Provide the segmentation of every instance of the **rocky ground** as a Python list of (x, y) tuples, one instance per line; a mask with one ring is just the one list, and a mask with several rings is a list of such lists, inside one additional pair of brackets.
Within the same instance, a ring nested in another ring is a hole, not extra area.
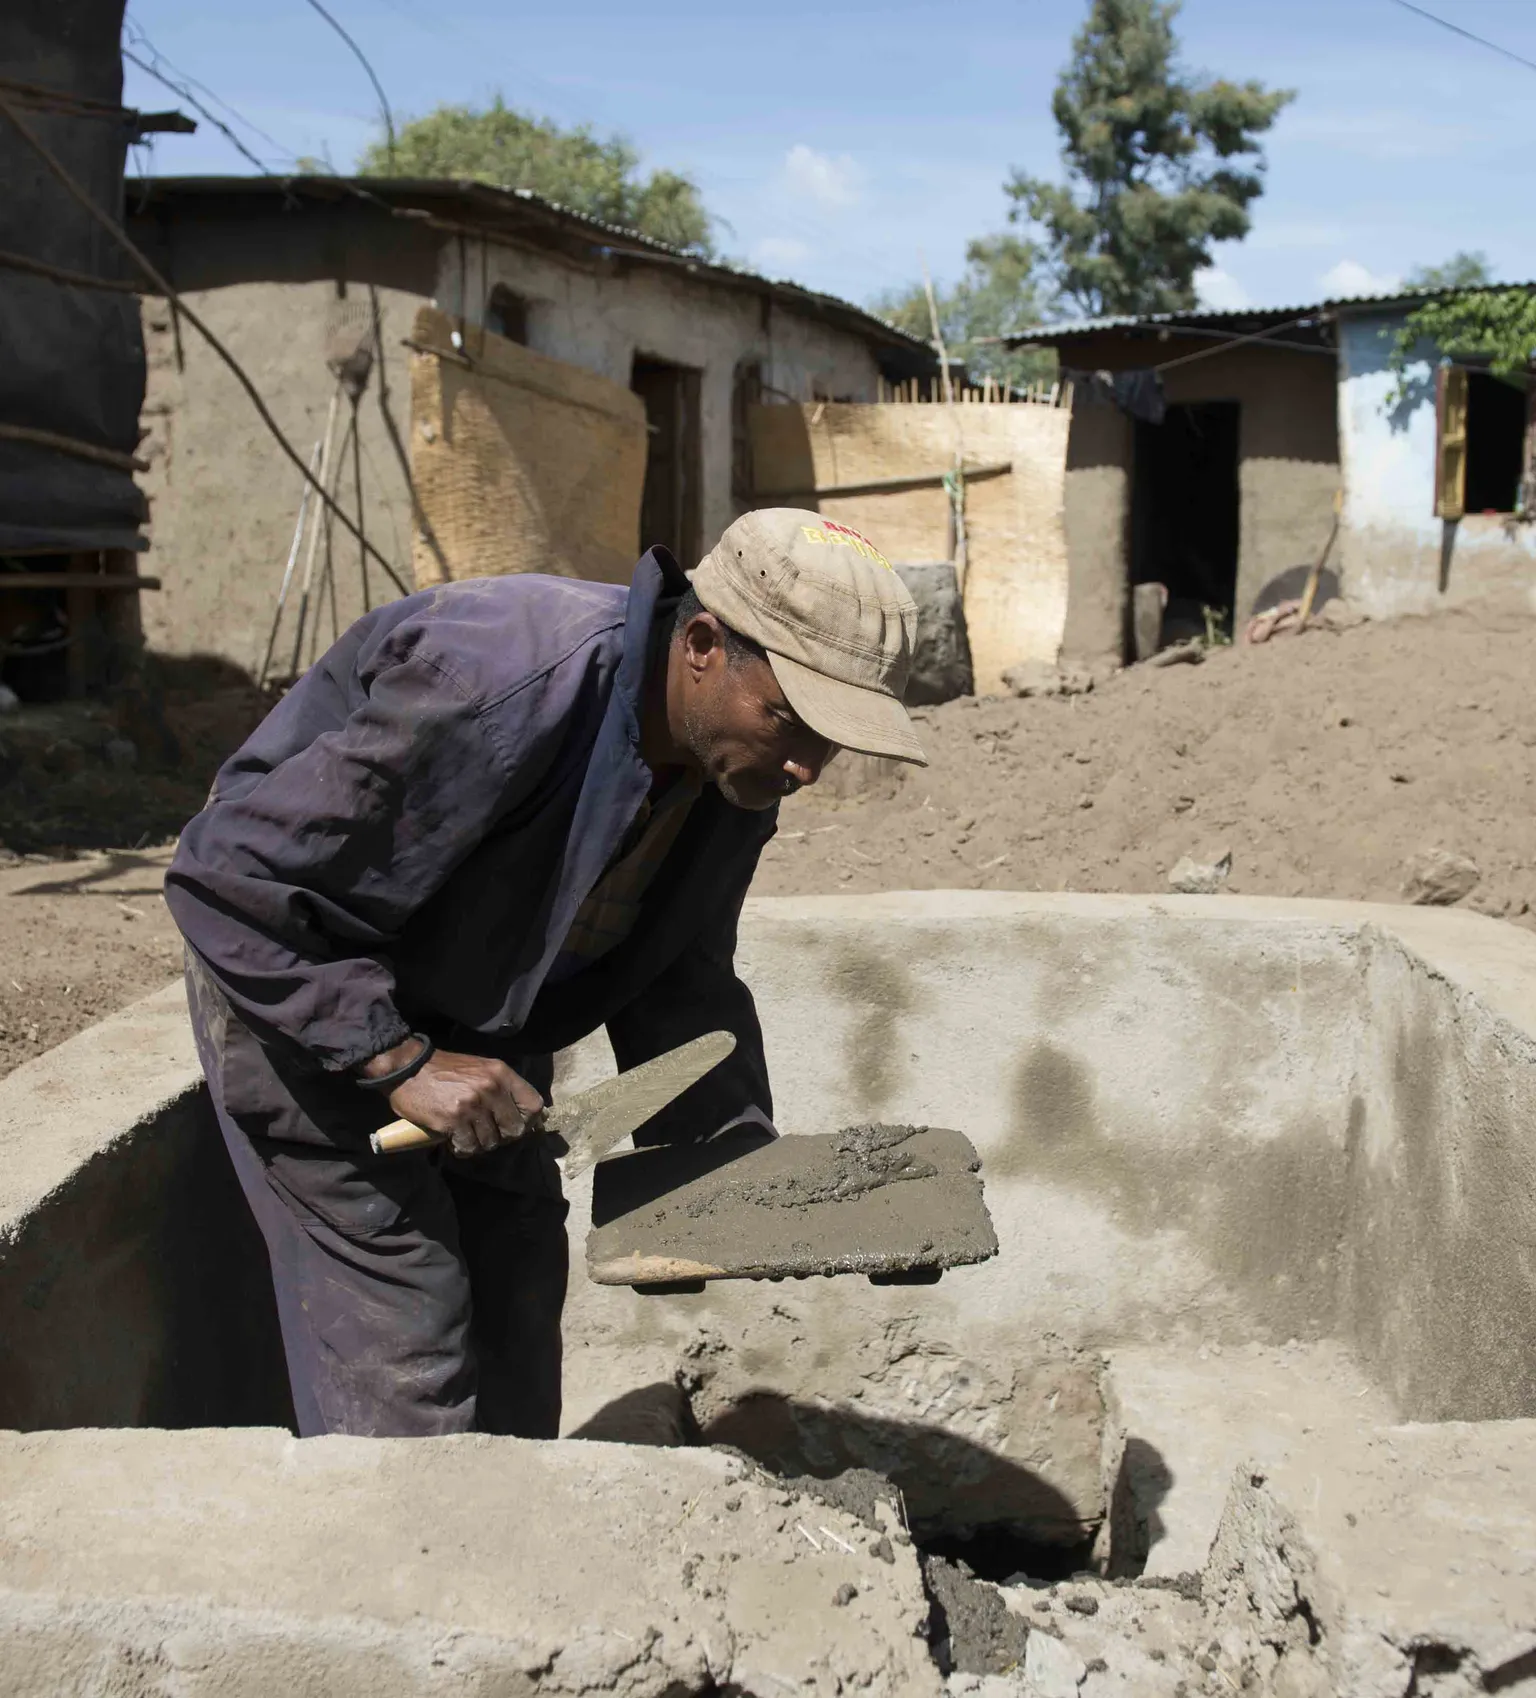
[(952, 1667), (945, 1686), (953, 1698), (1092, 1698), (1191, 1698), (1194, 1694), (1268, 1690), (1269, 1662), (1252, 1632), (1222, 1622), (1197, 1599), (1167, 1588), (1084, 1577), (1047, 1586), (1022, 1578), (1005, 1586), (974, 1582), (981, 1595), (997, 1598), (1005, 1619), (1023, 1630), (1018, 1641), (997, 1632), (982, 1636), (967, 1622), (959, 1645), (941, 1646), (942, 1662)]
[[(1536, 927), (1536, 710), (1536, 617), (1471, 607), (1434, 616), (1277, 638), (1263, 647), (1214, 649), (1203, 666), (1133, 667), (1084, 694), (1048, 698), (964, 700), (916, 712), (932, 764), (922, 771), (840, 756), (818, 787), (788, 802), (754, 888), (765, 895), (935, 887), (1164, 892), (1181, 858), (1212, 866), (1230, 853), (1229, 891), (1399, 901), (1418, 895), (1446, 898), (1525, 927)], [(267, 705), (239, 676), (167, 669), (156, 713), (36, 708), (0, 720), (0, 1028), (0, 1072), (164, 981), (176, 969), (177, 941), (157, 889), (170, 838), (201, 801), (216, 767)], [(112, 853), (73, 861), (86, 848)]]

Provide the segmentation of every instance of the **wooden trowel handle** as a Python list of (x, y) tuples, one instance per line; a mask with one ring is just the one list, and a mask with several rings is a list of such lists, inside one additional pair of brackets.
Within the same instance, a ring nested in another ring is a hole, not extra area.
[(388, 1124), (371, 1135), (370, 1143), (374, 1153), (378, 1155), (394, 1154), (430, 1148), (448, 1141), (448, 1135), (430, 1132), (405, 1119), (400, 1119)]
[[(431, 1132), (405, 1119), (398, 1119), (370, 1135), (370, 1144), (375, 1155), (401, 1154), (435, 1147), (449, 1141), (449, 1134)], [(543, 1113), (531, 1117), (529, 1124), (530, 1130), (542, 1132), (551, 1129)]]

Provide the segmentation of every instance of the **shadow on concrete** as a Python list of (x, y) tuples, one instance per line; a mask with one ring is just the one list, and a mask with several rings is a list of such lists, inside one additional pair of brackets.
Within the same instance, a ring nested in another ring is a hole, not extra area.
[(965, 1558), (978, 1573), (1036, 1571), (1070, 1562), (1064, 1573), (1085, 1565), (1099, 1517), (1088, 1518), (1040, 1474), (951, 1430), (879, 1416), (845, 1405), (809, 1403), (767, 1389), (751, 1393), (701, 1425), (695, 1422), (684, 1397), (673, 1384), (662, 1382), (625, 1393), (592, 1416), (572, 1437), (647, 1444), (703, 1444), (730, 1447), (783, 1478), (829, 1481), (861, 1469), (895, 1485), (915, 1537), (928, 1548)]
[(1460, 519), (1449, 518), (1441, 520), (1442, 528), (1438, 577), (1438, 591), (1443, 595), (1449, 590), (1456, 545), (1460, 523)]
[(1434, 402), (1436, 384), (1434, 366), (1417, 366), (1411, 376), (1406, 376), (1400, 391), (1394, 391), (1386, 412), (1390, 431), (1399, 435), (1407, 432), (1415, 415), (1420, 409)]
[(572, 1439), (651, 1446), (675, 1447), (699, 1444), (699, 1430), (684, 1396), (675, 1382), (668, 1379), (630, 1390), (603, 1407), (567, 1436)]
[(83, 1164), (24, 1221), (0, 1254), (0, 1426), (24, 1431), (77, 1427), (292, 1426), (292, 1411), (266, 1252), (215, 1127), (203, 1086), (166, 1105), (153, 1120)]
[(1107, 1507), (1109, 1531), (1107, 1572), (1111, 1578), (1136, 1577), (1144, 1573), (1151, 1549), (1164, 1535), (1165, 1527), (1159, 1511), (1175, 1478), (1161, 1452), (1147, 1440), (1130, 1436), (1126, 1441)]

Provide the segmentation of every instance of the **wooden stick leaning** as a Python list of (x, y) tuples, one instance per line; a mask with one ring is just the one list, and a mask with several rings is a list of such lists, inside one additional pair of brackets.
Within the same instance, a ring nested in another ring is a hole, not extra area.
[(1342, 489), (1335, 491), (1333, 506), (1333, 518), (1329, 533), (1319, 557), (1309, 571), (1298, 616), (1297, 627), (1298, 631), (1305, 628), (1310, 617), (1320, 583), (1320, 578), (1340, 529), (1342, 505)]

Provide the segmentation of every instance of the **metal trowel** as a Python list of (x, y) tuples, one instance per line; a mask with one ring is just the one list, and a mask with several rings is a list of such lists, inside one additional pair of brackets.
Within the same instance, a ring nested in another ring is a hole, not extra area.
[[(544, 1136), (557, 1138), (564, 1146), (564, 1155), (558, 1158), (566, 1181), (583, 1173), (728, 1056), (735, 1047), (735, 1035), (722, 1029), (702, 1036), (545, 1109), (534, 1121)], [(421, 1150), (448, 1141), (444, 1135), (432, 1133), (402, 1118), (378, 1130), (369, 1139), (375, 1153), (382, 1155)]]

